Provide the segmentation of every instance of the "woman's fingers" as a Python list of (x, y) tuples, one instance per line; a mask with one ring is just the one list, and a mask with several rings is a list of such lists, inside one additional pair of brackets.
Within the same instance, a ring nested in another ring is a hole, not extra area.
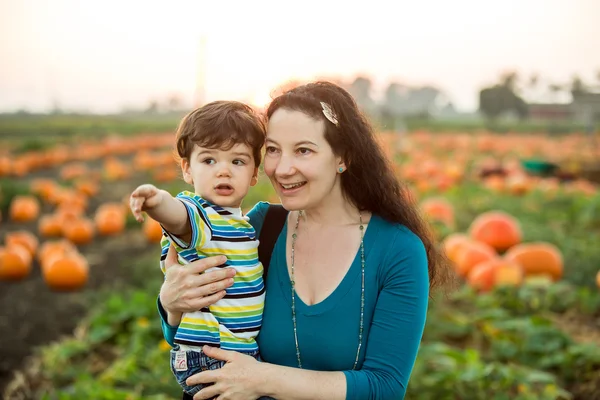
[(191, 376), (186, 379), (186, 385), (190, 386), (194, 386), (200, 384), (208, 384), (216, 382), (220, 374), (220, 370), (206, 370), (195, 374)]
[(189, 306), (190, 310), (188, 312), (200, 310), (211, 305), (215, 303), (226, 295), (226, 293), (224, 290), (217, 293), (211, 295), (200, 297), (196, 297), (188, 301)]
[(226, 263), (227, 260), (225, 256), (214, 256), (191, 262), (187, 267), (190, 273), (198, 274), (203, 272), (209, 269)]
[(204, 388), (194, 395), (193, 399), (196, 400), (201, 399), (199, 400), (204, 400), (216, 398), (221, 394), (216, 385), (212, 385)]
[(202, 349), (205, 354), (210, 357), (219, 360), (228, 362), (232, 361), (234, 356), (239, 353), (233, 351), (225, 350), (216, 347), (204, 345)]

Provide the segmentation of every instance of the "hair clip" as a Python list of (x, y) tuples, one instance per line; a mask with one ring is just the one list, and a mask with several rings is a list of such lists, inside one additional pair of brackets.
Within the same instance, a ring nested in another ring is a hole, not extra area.
[(337, 127), (338, 127), (338, 120), (336, 115), (330, 105), (324, 102), (320, 102), (320, 103), (322, 107), (322, 111), (325, 117), (332, 123)]

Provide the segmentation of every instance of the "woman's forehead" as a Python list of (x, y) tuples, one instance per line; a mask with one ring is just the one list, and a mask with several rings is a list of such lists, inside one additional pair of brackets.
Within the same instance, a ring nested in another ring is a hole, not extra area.
[(323, 120), (319, 120), (312, 117), (303, 112), (299, 111), (283, 109), (279, 109), (270, 117), (267, 129), (267, 140), (276, 141), (304, 140), (319, 141), (324, 140), (324, 130), (325, 126)]

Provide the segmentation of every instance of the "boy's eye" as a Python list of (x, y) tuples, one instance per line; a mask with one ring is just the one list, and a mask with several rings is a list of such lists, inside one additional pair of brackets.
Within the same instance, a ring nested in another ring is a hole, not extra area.
[(297, 151), (299, 153), (302, 155), (307, 155), (313, 152), (312, 151), (312, 150), (308, 148), (305, 148), (301, 147), (303, 148), (298, 148)]
[(211, 165), (215, 163), (216, 161), (212, 158), (207, 158), (202, 161), (202, 162), (206, 164)]
[(239, 166), (246, 165), (246, 162), (243, 160), (239, 159), (235, 159), (234, 161), (233, 159), (233, 164)]

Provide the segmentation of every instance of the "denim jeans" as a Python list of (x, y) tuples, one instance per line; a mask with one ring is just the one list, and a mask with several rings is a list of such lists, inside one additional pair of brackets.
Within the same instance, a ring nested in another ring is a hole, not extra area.
[[(199, 392), (203, 388), (213, 384), (189, 386), (185, 383), (187, 378), (200, 372), (208, 370), (215, 370), (224, 366), (226, 362), (209, 357), (200, 351), (182, 351), (177, 348), (170, 350), (170, 362), (171, 370), (179, 384), (182, 388), (184, 392), (192, 396)], [(259, 351), (244, 353), (251, 356), (260, 361)]]

